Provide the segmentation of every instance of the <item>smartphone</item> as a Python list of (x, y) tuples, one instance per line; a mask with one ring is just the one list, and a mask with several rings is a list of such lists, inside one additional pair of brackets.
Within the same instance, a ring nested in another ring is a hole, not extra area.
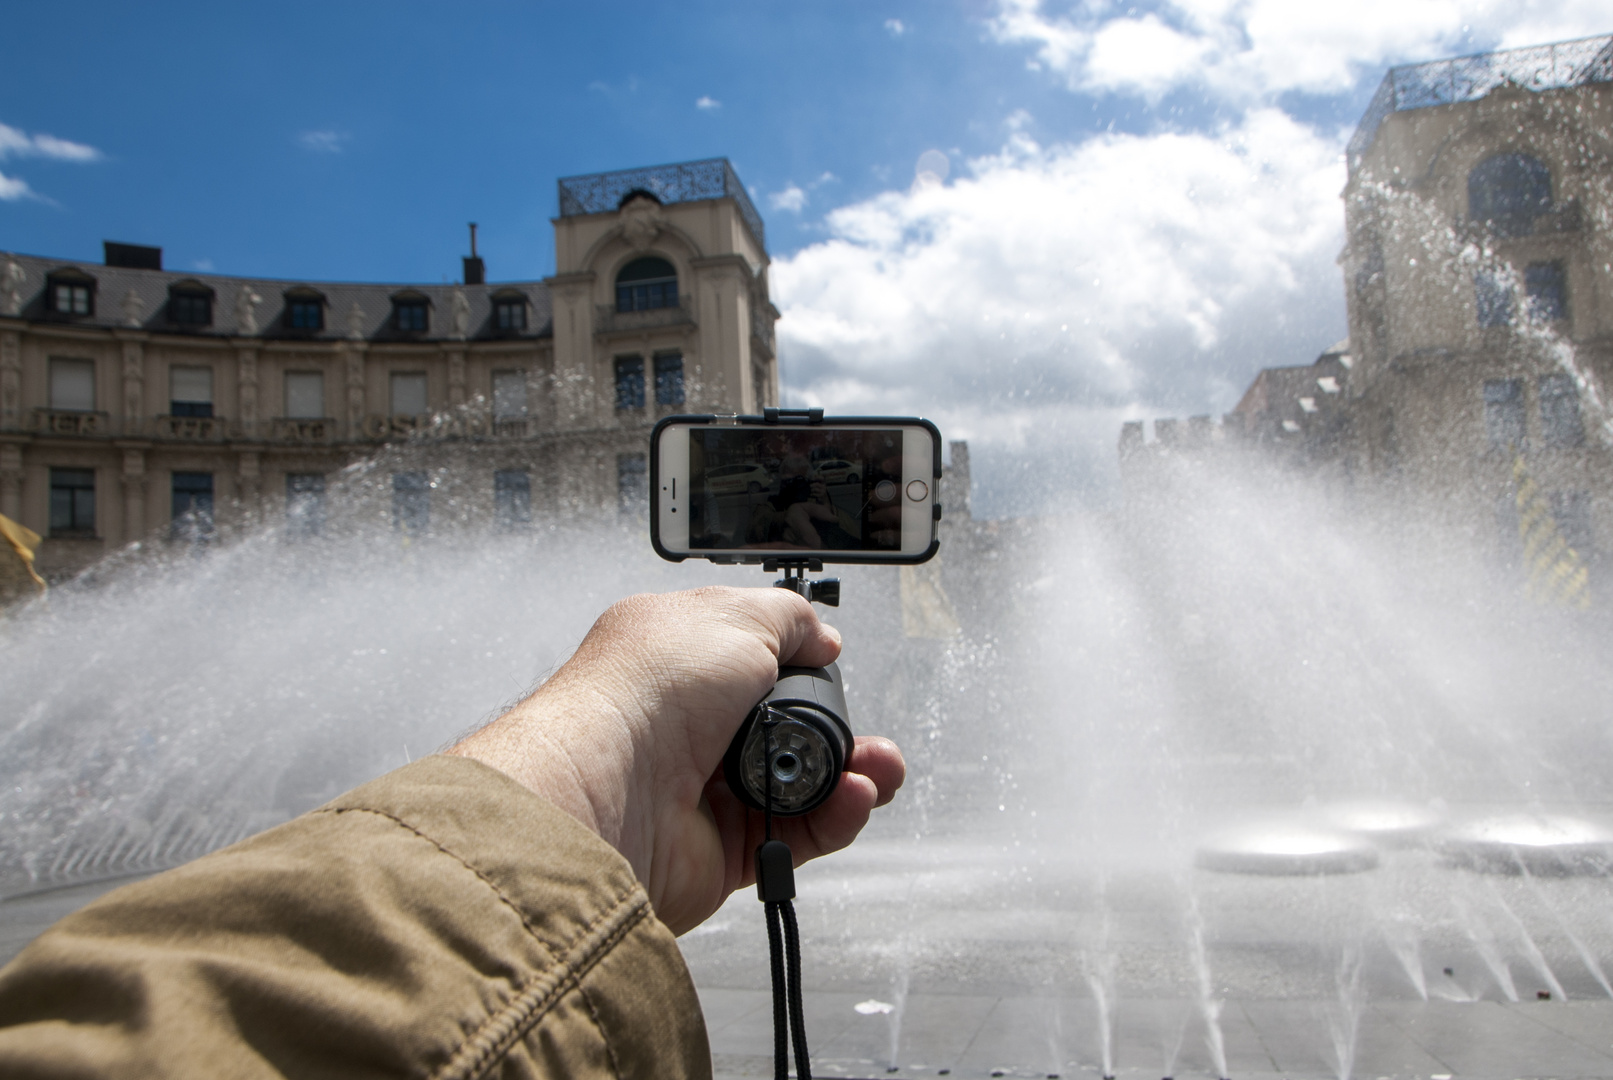
[(651, 434), (650, 475), (652, 544), (659, 555), (674, 562), (695, 556), (726, 563), (752, 563), (797, 558), (842, 563), (922, 563), (935, 554), (940, 513), (941, 445), (937, 427), (921, 418), (822, 417), (819, 411), (768, 410), (767, 416), (671, 416), (658, 423)]

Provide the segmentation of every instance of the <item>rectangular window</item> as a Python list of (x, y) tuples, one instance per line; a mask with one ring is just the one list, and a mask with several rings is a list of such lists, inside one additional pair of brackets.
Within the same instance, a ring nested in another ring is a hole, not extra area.
[(648, 502), (647, 462), (645, 454), (623, 454), (618, 456), (618, 492), (620, 509), (625, 513), (635, 514), (647, 511)]
[(495, 524), (502, 529), (517, 529), (531, 522), (531, 493), (530, 474), (525, 470), (499, 470), (494, 473), (495, 489)]
[(528, 411), (526, 371), (495, 371), (492, 376), (493, 394), (493, 415), (495, 419), (517, 419), (525, 417)]
[(87, 285), (65, 284), (55, 284), (52, 288), (53, 310), (62, 314), (82, 316), (91, 314), (90, 291)]
[(52, 468), (50, 472), (50, 533), (53, 538), (93, 537), (95, 533), (95, 474), (93, 470)]
[(319, 473), (287, 473), (286, 478), (286, 523), (288, 535), (301, 539), (319, 535), (323, 529), (325, 514), (325, 499), (326, 477)]
[(170, 368), (170, 415), (177, 417), (211, 417), (213, 413), (213, 369), (209, 367), (186, 367), (176, 366)]
[(421, 371), (420, 372), (394, 373), (390, 376), (390, 410), (393, 415), (404, 415), (417, 416), (426, 414), (429, 410), (427, 404), (427, 375)]
[(656, 399), (658, 405), (681, 405), (685, 402), (683, 358), (681, 354), (674, 353), (655, 356), (654, 363)]
[(293, 300), (288, 303), (288, 319), (291, 329), (318, 330), (323, 329), (323, 303), (317, 300)]
[(424, 332), (428, 327), (428, 311), (425, 301), (403, 301), (395, 303), (395, 318), (397, 329), (403, 332)]
[(1487, 440), (1492, 447), (1520, 449), (1525, 439), (1525, 415), (1523, 397), (1523, 379), (1494, 379), (1483, 382), (1484, 417)]
[(429, 525), (430, 503), (430, 485), (428, 474), (422, 470), (392, 474), (393, 494), (394, 528), (409, 535), (419, 535), (424, 533)]
[(285, 417), (293, 419), (321, 419), (325, 417), (323, 392), (324, 378), (322, 372), (286, 372), (285, 377)]
[(1551, 511), (1560, 536), (1566, 544), (1584, 558), (1590, 558), (1594, 553), (1594, 535), (1592, 521), (1590, 496), (1587, 492), (1579, 491), (1553, 492), (1550, 497)]
[(1529, 263), (1525, 271), (1525, 283), (1528, 315), (1532, 322), (1547, 322), (1563, 320), (1568, 317), (1568, 305), (1566, 277), (1562, 262)]
[(1512, 293), (1505, 275), (1494, 271), (1480, 271), (1474, 275), (1475, 293), (1478, 323), (1481, 327), (1508, 326), (1513, 319), (1512, 302)]
[(93, 360), (83, 359), (51, 358), (49, 362), (50, 380), (50, 407), (55, 410), (91, 412), (95, 410), (95, 365)]
[(520, 331), (525, 329), (527, 324), (526, 302), (522, 300), (499, 300), (496, 305), (496, 324), (498, 329), (502, 331)]
[(677, 307), (678, 303), (678, 291), (676, 279), (643, 283), (621, 284), (617, 285), (617, 309), (621, 312)]
[(638, 356), (617, 357), (615, 364), (616, 406), (617, 410), (642, 409), (645, 404), (645, 375), (643, 358)]
[(204, 293), (171, 293), (169, 301), (169, 321), (180, 325), (205, 326), (211, 324), (211, 298)]
[(172, 533), (175, 539), (204, 540), (213, 532), (214, 490), (213, 474), (202, 472), (174, 472), (171, 476), (172, 508)]
[(1555, 373), (1541, 376), (1538, 381), (1539, 407), (1543, 441), (1546, 446), (1563, 448), (1579, 446), (1584, 440), (1584, 430), (1580, 412), (1578, 390), (1574, 379), (1566, 373)]

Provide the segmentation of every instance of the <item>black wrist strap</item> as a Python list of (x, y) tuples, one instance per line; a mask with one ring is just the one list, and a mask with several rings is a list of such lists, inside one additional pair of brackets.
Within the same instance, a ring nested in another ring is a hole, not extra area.
[(772, 839), (772, 734), (776, 719), (770, 710), (761, 718), (766, 733), (764, 839), (754, 855), (759, 898), (764, 902), (769, 944), (773, 999), (775, 1080), (789, 1080), (789, 1047), (793, 1043), (797, 1080), (812, 1080), (804, 1026), (799, 931), (792, 901), (795, 895), (792, 852), (783, 841)]

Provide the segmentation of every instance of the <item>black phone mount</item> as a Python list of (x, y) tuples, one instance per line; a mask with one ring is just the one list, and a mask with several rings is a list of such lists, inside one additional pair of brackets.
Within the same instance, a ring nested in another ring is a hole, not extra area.
[[(764, 904), (769, 940), (774, 1009), (775, 1080), (789, 1080), (789, 1052), (793, 1043), (797, 1080), (811, 1080), (810, 1060), (804, 1028), (799, 931), (794, 909), (793, 855), (785, 842), (772, 838), (774, 814), (798, 814), (821, 804), (835, 787), (853, 743), (838, 668), (833, 663), (824, 668), (783, 668), (779, 680), (742, 726), (725, 756), (725, 772), (731, 788), (742, 801), (755, 808), (757, 800), (745, 790), (758, 788), (764, 820), (764, 841), (754, 853), (758, 897)], [(809, 601), (836, 607), (840, 602), (840, 581), (833, 578), (809, 581), (805, 574), (822, 572), (823, 562), (813, 558), (778, 558), (763, 561), (764, 572), (784, 572), (774, 587), (789, 589)], [(791, 800), (794, 770), (814, 757), (825, 758), (817, 766), (831, 771), (822, 787), (798, 807)], [(746, 763), (757, 767), (749, 785), (740, 771)], [(810, 422), (821, 422), (822, 410), (800, 410), (811, 413)], [(768, 409), (767, 422), (776, 422), (782, 410)], [(829, 749), (827, 754), (813, 754), (818, 742)]]
[(785, 559), (763, 561), (763, 569), (767, 572), (777, 572), (782, 569), (784, 577), (774, 582), (775, 587), (792, 590), (811, 602), (821, 603), (830, 607), (837, 607), (840, 599), (840, 582), (838, 578), (826, 578), (815, 582), (806, 580), (806, 572), (822, 572), (823, 564), (820, 559), (789, 560)]

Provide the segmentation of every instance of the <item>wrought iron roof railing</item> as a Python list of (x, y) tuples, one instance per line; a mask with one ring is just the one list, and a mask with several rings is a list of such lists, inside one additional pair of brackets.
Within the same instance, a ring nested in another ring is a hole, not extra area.
[(1503, 84), (1509, 82), (1536, 92), (1602, 82), (1613, 82), (1613, 34), (1554, 44), (1514, 49), (1391, 68), (1377, 90), (1348, 145), (1349, 167), (1352, 174), (1383, 121), (1393, 112), (1478, 100)]
[(734, 199), (743, 218), (758, 242), (765, 246), (765, 233), (761, 218), (728, 160), (719, 158), (563, 178), (558, 181), (560, 217), (617, 211), (624, 195), (636, 189), (650, 192), (666, 204), (727, 197)]

